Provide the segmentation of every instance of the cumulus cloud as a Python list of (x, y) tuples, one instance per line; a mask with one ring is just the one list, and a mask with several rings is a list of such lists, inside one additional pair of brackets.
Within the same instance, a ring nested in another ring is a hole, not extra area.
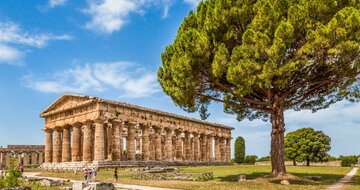
[(66, 0), (49, 0), (48, 5), (50, 6), (48, 7), (55, 8), (53, 7), (61, 6), (66, 5), (64, 4), (68, 1)]
[[(177, 0), (88, 0), (88, 6), (82, 11), (91, 17), (90, 21), (88, 21), (85, 25), (86, 28), (98, 33), (103, 34), (110, 34), (114, 32), (119, 31), (129, 20), (130, 15), (133, 13), (145, 13), (147, 9), (148, 9), (154, 6), (161, 6), (163, 9), (163, 18), (166, 18), (171, 7)], [(198, 0), (184, 0), (185, 3), (189, 4), (194, 7), (198, 4)]]
[(160, 89), (157, 83), (155, 72), (148, 71), (144, 68), (140, 67), (134, 63), (128, 62), (120, 62), (100, 63), (80, 65), (66, 70), (56, 72), (51, 75), (44, 78), (37, 78), (30, 74), (24, 76), (23, 80), (24, 86), (41, 92), (50, 93), (84, 93), (92, 91), (101, 92), (113, 89), (119, 90), (121, 97), (134, 98), (145, 97), (150, 96), (160, 91)]
[(17, 64), (21, 62), (21, 60), (25, 54), (26, 48), (32, 47), (35, 48), (42, 48), (46, 46), (50, 41), (59, 40), (69, 40), (73, 38), (69, 35), (65, 35), (43, 34), (31, 34), (27, 32), (22, 31), (20, 27), (16, 24), (12, 22), (4, 22), (0, 21), (0, 63), (13, 64)]

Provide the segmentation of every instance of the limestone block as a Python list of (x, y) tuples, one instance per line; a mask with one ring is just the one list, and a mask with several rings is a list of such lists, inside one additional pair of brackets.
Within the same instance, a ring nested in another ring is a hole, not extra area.
[(86, 187), (86, 183), (84, 182), (76, 181), (73, 183), (72, 190), (82, 190)]
[(115, 187), (113, 183), (109, 183), (101, 182), (103, 183), (99, 183), (95, 184), (95, 190), (115, 190)]
[(290, 185), (290, 182), (287, 180), (281, 180), (280, 183), (282, 185)]
[(246, 174), (239, 174), (237, 180), (237, 181), (242, 182), (242, 181), (246, 181)]

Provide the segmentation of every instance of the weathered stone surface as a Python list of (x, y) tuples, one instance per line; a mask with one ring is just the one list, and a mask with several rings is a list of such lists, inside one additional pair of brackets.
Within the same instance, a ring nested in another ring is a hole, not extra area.
[(290, 185), (290, 182), (287, 180), (281, 180), (280, 183), (282, 185)]
[(48, 179), (44, 179), (42, 180), (41, 180), (40, 184), (43, 186), (53, 187), (54, 186), (62, 186), (63, 184), (63, 180), (54, 180)]
[(115, 187), (113, 183), (109, 183), (101, 182), (103, 183), (99, 183), (95, 184), (95, 190), (115, 190)]
[(73, 183), (72, 190), (82, 190), (86, 187), (86, 183), (84, 182), (79, 182), (77, 181)]
[(237, 180), (237, 181), (242, 182), (242, 181), (246, 181), (246, 174), (239, 174)]

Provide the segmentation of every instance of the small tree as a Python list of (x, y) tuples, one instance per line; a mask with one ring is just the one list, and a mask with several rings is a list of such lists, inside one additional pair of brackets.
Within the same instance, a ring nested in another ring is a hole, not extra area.
[(244, 162), (245, 154), (245, 139), (244, 141), (243, 137), (240, 136), (236, 138), (235, 143), (234, 153), (235, 155), (234, 154), (235, 159), (235, 163), (236, 163), (240, 164)]
[(324, 161), (328, 161), (329, 157), (327, 153), (331, 148), (330, 146), (331, 138), (323, 133), (322, 131), (316, 131), (311, 128), (304, 128), (288, 133), (285, 138), (285, 156), (294, 162), (294, 165), (296, 165), (296, 161), (300, 162), (304, 160), (309, 167), (311, 161), (317, 162)]
[(21, 175), (19, 171), (19, 169), (14, 158), (11, 158), (10, 160), (10, 164), (8, 170), (8, 175), (6, 177), (5, 182), (5, 186), (9, 188), (13, 187), (17, 187), (21, 185), (20, 184), (19, 178)]

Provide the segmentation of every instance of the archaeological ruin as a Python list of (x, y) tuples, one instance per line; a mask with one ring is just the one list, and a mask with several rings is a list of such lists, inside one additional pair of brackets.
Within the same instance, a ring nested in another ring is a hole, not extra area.
[(28, 167), (36, 167), (42, 164), (44, 161), (45, 146), (43, 145), (9, 145), (5, 148), (6, 147), (0, 147), (0, 169), (8, 167), (10, 163), (10, 159), (13, 158), (15, 159), (18, 165), (22, 165)]
[(86, 164), (94, 164), (98, 167), (120, 166), (126, 164), (165, 163), (169, 165), (191, 163), (230, 163), (230, 155), (231, 127), (190, 118), (174, 114), (121, 102), (111, 101), (96, 97), (66, 94), (58, 99), (39, 115), (45, 119), (45, 125), (43, 129), (46, 135), (45, 146), (45, 162), (41, 168), (82, 167)]

